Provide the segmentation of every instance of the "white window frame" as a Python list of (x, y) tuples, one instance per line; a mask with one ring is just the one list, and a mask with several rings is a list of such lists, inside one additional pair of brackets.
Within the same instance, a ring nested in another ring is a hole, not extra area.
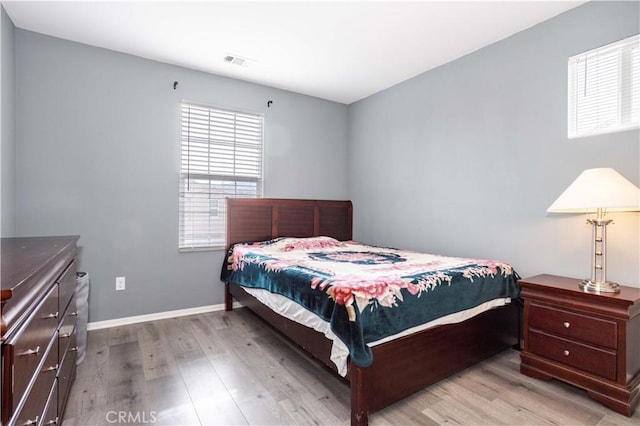
[(257, 198), (262, 197), (263, 191), (264, 114), (249, 112), (183, 101), (180, 106), (181, 148), (180, 174), (179, 217), (179, 251), (219, 250), (226, 248), (226, 198), (241, 197)]
[(568, 135), (570, 139), (629, 130), (640, 127), (640, 34), (570, 57), (568, 61)]

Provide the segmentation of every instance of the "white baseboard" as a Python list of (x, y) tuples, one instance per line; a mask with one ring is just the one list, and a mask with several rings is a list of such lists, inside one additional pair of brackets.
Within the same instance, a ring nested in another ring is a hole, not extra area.
[[(90, 322), (86, 325), (88, 331), (115, 327), (139, 323), (157, 320), (172, 318), (224, 310), (225, 306), (224, 304), (203, 306), (156, 313), (136, 316), (126, 317), (109, 320)], [(243, 306), (237, 302), (233, 302), (233, 308), (238, 308)]]

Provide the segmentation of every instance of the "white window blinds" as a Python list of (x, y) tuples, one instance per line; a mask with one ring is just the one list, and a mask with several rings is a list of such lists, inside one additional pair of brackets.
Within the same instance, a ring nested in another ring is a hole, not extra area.
[(225, 247), (226, 227), (226, 197), (262, 197), (263, 145), (263, 115), (225, 110), (192, 104), (182, 103), (181, 108), (181, 150), (179, 246), (182, 250)]
[(634, 36), (570, 58), (568, 62), (568, 137), (572, 138), (619, 131), (640, 127), (640, 35)]

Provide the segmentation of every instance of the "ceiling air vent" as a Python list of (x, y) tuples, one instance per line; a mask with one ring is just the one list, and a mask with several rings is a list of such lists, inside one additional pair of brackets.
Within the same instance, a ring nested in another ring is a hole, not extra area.
[(235, 55), (228, 54), (224, 57), (224, 61), (227, 63), (240, 66), (246, 67), (248, 66), (249, 60), (245, 58)]

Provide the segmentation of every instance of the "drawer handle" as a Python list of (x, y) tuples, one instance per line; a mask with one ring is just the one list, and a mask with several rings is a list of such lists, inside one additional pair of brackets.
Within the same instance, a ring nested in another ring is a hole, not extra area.
[(52, 313), (44, 316), (43, 318), (45, 319), (58, 318), (58, 312), (54, 312), (56, 313)]
[(77, 352), (78, 350), (78, 346), (75, 346), (70, 348), (67, 350), (70, 352)]
[(37, 425), (39, 421), (40, 415), (36, 416), (34, 420), (30, 420), (30, 419), (23, 423), (23, 426), (28, 426)]
[(59, 417), (56, 417), (56, 418), (49, 421), (43, 424), (46, 425), (57, 425), (59, 420)]
[(71, 316), (78, 316), (78, 313), (76, 312), (72, 312), (68, 315)]
[(60, 338), (67, 338), (72, 334), (70, 333), (64, 333), (60, 335)]
[(564, 322), (563, 325), (565, 328), (570, 328), (570, 323), (568, 322)]
[(563, 353), (564, 356), (569, 356), (570, 354), (569, 350), (564, 350)]
[(56, 366), (51, 366), (44, 369), (43, 368), (43, 372), (57, 371), (59, 366), (59, 364), (54, 365)]
[(40, 350), (40, 346), (38, 346), (34, 349), (29, 349), (23, 352), (18, 354), (18, 356), (24, 356), (33, 355), (38, 356)]

